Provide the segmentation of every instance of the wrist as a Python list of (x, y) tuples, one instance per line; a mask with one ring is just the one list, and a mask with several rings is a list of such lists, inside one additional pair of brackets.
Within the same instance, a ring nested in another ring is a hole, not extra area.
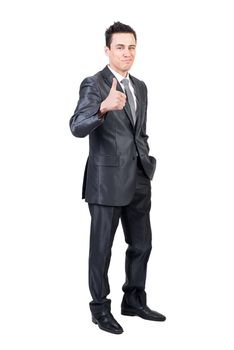
[(99, 113), (98, 114), (99, 118), (103, 117), (103, 115), (107, 113), (108, 109), (107, 111), (107, 108), (103, 102), (102, 102), (100, 106)]

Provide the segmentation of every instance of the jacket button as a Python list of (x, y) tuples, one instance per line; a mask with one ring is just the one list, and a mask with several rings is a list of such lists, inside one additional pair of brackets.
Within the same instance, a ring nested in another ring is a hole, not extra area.
[(136, 158), (137, 157), (132, 157), (132, 160), (135, 160)]

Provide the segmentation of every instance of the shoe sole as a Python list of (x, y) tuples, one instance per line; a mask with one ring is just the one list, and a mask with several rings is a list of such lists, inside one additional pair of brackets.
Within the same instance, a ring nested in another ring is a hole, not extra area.
[(122, 316), (123, 315), (130, 316), (138, 316), (138, 315), (132, 312), (128, 311), (121, 311)]
[(125, 316), (137, 316), (143, 319), (153, 321), (162, 322), (166, 320), (166, 318), (164, 319), (160, 319), (148, 318), (140, 315), (131, 311), (121, 311), (121, 314)]

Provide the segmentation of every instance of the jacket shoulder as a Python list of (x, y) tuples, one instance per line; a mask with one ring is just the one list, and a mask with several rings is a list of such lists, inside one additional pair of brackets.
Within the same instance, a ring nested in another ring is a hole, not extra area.
[(97, 83), (101, 78), (101, 71), (100, 71), (95, 74), (91, 76), (86, 77), (82, 80), (81, 85), (85, 84), (86, 83)]
[(132, 78), (133, 83), (137, 84), (138, 86), (142, 88), (147, 90), (147, 87), (144, 81), (137, 78), (131, 75), (130, 76), (131, 80)]

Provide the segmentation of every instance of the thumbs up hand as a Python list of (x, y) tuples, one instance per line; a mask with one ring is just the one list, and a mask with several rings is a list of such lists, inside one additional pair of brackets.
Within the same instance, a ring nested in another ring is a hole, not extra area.
[(122, 110), (125, 105), (126, 101), (126, 95), (116, 89), (117, 87), (117, 82), (116, 78), (113, 78), (112, 86), (108, 95), (104, 101), (102, 101), (100, 108), (100, 115), (102, 115), (112, 110)]

